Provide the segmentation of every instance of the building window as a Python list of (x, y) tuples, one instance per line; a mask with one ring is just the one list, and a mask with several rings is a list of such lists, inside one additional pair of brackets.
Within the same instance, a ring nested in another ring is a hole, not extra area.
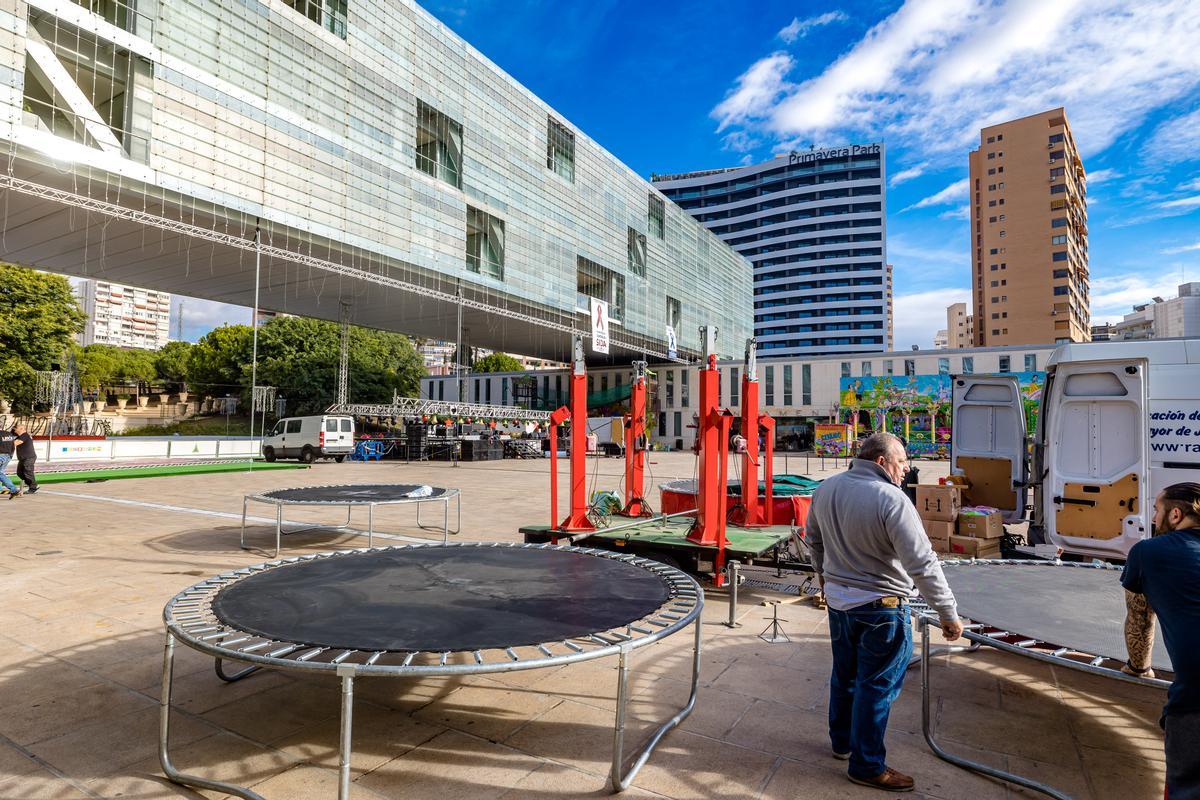
[(503, 221), (483, 211), (467, 206), (467, 219), (466, 252), (468, 269), (473, 272), (500, 280), (504, 278), (505, 228)]
[(1052, 238), (1052, 244), (1056, 245), (1065, 244), (1067, 243), (1067, 235), (1053, 235)]
[(950, 363), (949, 358), (938, 358), (938, 375), (949, 375), (950, 371)]
[(783, 374), (783, 406), (790, 407), (793, 402), (793, 367), (789, 363), (782, 366)]
[(890, 359), (884, 361), (884, 371), (886, 375), (890, 376), (894, 376), (894, 361)]
[[(685, 408), (690, 407), (689, 382), (689, 370), (685, 369), (680, 371), (680, 405)], [(719, 390), (718, 395), (719, 398)]]
[(739, 368), (733, 367), (730, 371), (729, 393), (730, 397), (730, 406), (737, 407), (740, 402), (740, 391)]
[(1061, 279), (1069, 277), (1069, 269), (1055, 269), (1053, 272), (1053, 278), (1057, 279)]
[(907, 377), (911, 377), (916, 375), (915, 360), (907, 359), (904, 362), (904, 375)]
[(609, 303), (609, 318), (618, 321), (622, 321), (625, 301), (625, 288), (624, 277), (582, 256), (577, 256), (577, 310), (590, 314), (590, 304), (588, 298), (592, 297)]
[(417, 168), (429, 175), (462, 189), (462, 125), (422, 101), (417, 100), (416, 152), (415, 159)]
[(673, 415), (673, 422), (674, 436), (678, 437), (682, 436), (682, 412), (676, 411)]
[(861, 364), (861, 375), (864, 377), (870, 377), (872, 374), (872, 363), (869, 361), (862, 361)]
[(851, 362), (841, 362), (841, 377), (846, 378), (851, 377)]
[[(1007, 355), (1003, 355), (999, 357), (999, 373), (1011, 373), (1011, 357)], [(994, 331), (997, 335), (999, 333)]]
[(1052, 254), (1052, 261), (1057, 262), (1065, 261), (1068, 259), (1068, 255), (1066, 251), (1057, 251)]
[(962, 360), (962, 374), (966, 375), (973, 374), (974, 370), (974, 366), (973, 357), (968, 356), (964, 356)]
[(680, 300), (667, 296), (666, 299), (666, 316), (667, 324), (675, 331), (677, 338), (681, 333), (682, 327), (682, 317), (681, 304)]
[(573, 132), (553, 118), (548, 116), (547, 167), (565, 179), (573, 183), (575, 178), (575, 138)]
[(647, 251), (646, 236), (631, 227), (628, 230), (627, 244), (628, 264), (629, 270), (636, 276), (644, 278), (646, 274)]
[(775, 374), (774, 366), (765, 366), (765, 399), (764, 401), (766, 406), (774, 406), (775, 386), (774, 378)]
[(1024, 372), (1037, 372), (1037, 358), (1036, 354), (1026, 354), (1024, 357)]
[(1069, 291), (1068, 286), (1055, 286), (1053, 290), (1053, 294), (1057, 296), (1063, 296), (1068, 295)]
[(1052, 220), (1051, 224), (1052, 228), (1066, 227), (1068, 225), (1068, 221), (1066, 217), (1057, 217)]
[(807, 406), (812, 404), (812, 391), (811, 368), (811, 364), (801, 364), (801, 404)]
[(665, 370), (666, 385), (665, 398), (665, 404), (668, 409), (675, 405), (674, 399), (675, 395), (674, 370)]
[(661, 198), (654, 194), (650, 194), (648, 206), (648, 220), (649, 230), (661, 239), (665, 239), (665, 201)]
[[(321, 27), (343, 39), (347, 36), (346, 24), (348, 0), (283, 0), (284, 5), (290, 7)], [(111, 0), (105, 2), (79, 3), (83, 5), (112, 7), (117, 6), (132, 5), (132, 0), (122, 2)]]

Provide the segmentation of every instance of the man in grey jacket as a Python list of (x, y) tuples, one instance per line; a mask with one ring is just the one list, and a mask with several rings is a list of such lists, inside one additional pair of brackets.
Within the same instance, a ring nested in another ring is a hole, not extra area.
[(833, 657), (829, 709), (830, 735), (834, 758), (848, 761), (848, 778), (855, 783), (892, 792), (913, 791), (914, 779), (887, 767), (884, 737), (891, 704), (898, 697), (913, 649), (908, 603), (916, 588), (938, 614), (946, 640), (956, 640), (962, 631), (954, 599), (915, 509), (899, 486), (908, 463), (902, 442), (891, 434), (879, 433), (866, 438), (849, 470), (824, 481), (814, 494), (806, 529), (815, 567), (827, 601)]

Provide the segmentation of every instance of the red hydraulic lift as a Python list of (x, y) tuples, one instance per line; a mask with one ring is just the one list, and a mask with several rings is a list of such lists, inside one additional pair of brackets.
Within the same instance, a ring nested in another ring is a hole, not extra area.
[[(768, 414), (759, 414), (759, 386), (757, 378), (756, 353), (756, 338), (749, 338), (746, 345), (741, 393), (741, 433), (746, 442), (743, 456), (741, 497), (745, 518), (741, 524), (745, 527), (763, 527), (772, 525), (773, 498), (772, 466), (775, 422)], [(758, 493), (758, 479), (760, 465), (765, 463), (764, 473), (765, 491), (764, 502), (760, 504)], [(764, 441), (765, 457), (760, 462), (759, 439), (760, 426), (765, 429)]]
[(619, 514), (628, 517), (644, 517), (652, 515), (644, 496), (644, 477), (646, 453), (647, 362), (636, 360), (633, 364), (633, 374), (630, 386), (630, 413), (624, 417), (625, 475), (625, 505)]
[(726, 540), (728, 438), (733, 417), (719, 408), (719, 376), (715, 346), (716, 330), (710, 326), (700, 328), (704, 345), (705, 361), (699, 372), (698, 474), (699, 478), (696, 517), (687, 539), (699, 545), (716, 548), (713, 580), (717, 587), (725, 584), (724, 568)]
[[(575, 335), (573, 342), (574, 359), (570, 383), (569, 407), (561, 407), (552, 413), (550, 420), (549, 439), (551, 463), (551, 528), (566, 532), (583, 532), (597, 530), (587, 516), (589, 508), (586, 481), (587, 416), (587, 385), (582, 336)], [(572, 428), (570, 448), (571, 508), (567, 517), (557, 527), (557, 428), (569, 418)]]

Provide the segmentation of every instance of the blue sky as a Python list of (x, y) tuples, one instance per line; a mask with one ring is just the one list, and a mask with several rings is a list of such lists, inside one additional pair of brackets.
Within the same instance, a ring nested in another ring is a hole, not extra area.
[[(979, 127), (1064, 105), (1088, 172), (1093, 320), (1112, 320), (1155, 295), (1172, 296), (1180, 280), (1200, 280), (1200, 4), (1190, 0), (1114, 2), (1103, 0), (923, 0), (825, 3), (709, 0), (677, 2), (506, 0), (428, 0), (425, 8), (641, 175), (763, 161), (782, 149), (884, 140), (888, 151), (888, 252), (896, 271), (896, 346), (930, 345), (949, 303), (969, 298), (970, 274), (966, 212), (967, 151), (978, 145)], [(185, 331), (193, 335), (222, 315), (197, 303), (195, 320), (185, 318)]]

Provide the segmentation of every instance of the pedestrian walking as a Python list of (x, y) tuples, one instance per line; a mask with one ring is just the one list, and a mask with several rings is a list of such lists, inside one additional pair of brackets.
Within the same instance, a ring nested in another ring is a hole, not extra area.
[(953, 596), (916, 511), (900, 487), (908, 462), (902, 442), (893, 434), (877, 433), (865, 439), (847, 471), (826, 479), (814, 493), (807, 529), (813, 564), (826, 598), (833, 658), (829, 705), (829, 731), (834, 758), (848, 761), (848, 778), (854, 783), (891, 792), (913, 791), (914, 779), (887, 766), (884, 738), (891, 705), (899, 695), (913, 649), (908, 603), (916, 588), (939, 616), (944, 636), (952, 642), (963, 633)]
[(0, 430), (0, 483), (8, 493), (11, 500), (20, 496), (20, 491), (14, 484), (7, 474), (6, 469), (14, 454), (16, 435), (10, 430)]
[(35, 473), (36, 459), (36, 451), (33, 440), (26, 427), (23, 423), (19, 422), (13, 427), (15, 453), (18, 460), (16, 473), (25, 486), (25, 491), (29, 494), (33, 494), (39, 491)]

